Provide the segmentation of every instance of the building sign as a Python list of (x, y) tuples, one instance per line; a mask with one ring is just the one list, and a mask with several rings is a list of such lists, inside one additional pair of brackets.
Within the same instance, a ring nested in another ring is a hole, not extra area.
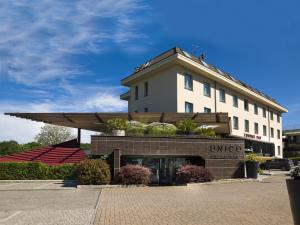
[(240, 145), (231, 145), (217, 144), (213, 144), (209, 146), (209, 158), (212, 159), (236, 159), (243, 158), (244, 156), (244, 151), (242, 146)]
[(261, 140), (261, 136), (254, 135), (245, 133), (244, 136), (244, 137), (248, 138)]

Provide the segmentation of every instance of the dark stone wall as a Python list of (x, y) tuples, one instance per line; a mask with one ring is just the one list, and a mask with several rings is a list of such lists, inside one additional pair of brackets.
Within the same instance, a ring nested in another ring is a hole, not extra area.
[(115, 173), (120, 168), (120, 159), (121, 155), (153, 155), (151, 156), (159, 155), (163, 156), (167, 155), (174, 156), (199, 156), (205, 159), (205, 165), (212, 173), (216, 179), (227, 178), (239, 178), (244, 177), (244, 139), (214, 138), (199, 138), (177, 137), (131, 137), (127, 136), (123, 137), (109, 136), (91, 136), (92, 153), (95, 155), (101, 155), (114, 153), (115, 162), (114, 169)]

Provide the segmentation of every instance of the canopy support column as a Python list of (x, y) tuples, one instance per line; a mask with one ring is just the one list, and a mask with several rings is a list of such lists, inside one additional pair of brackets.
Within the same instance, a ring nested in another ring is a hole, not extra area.
[(78, 128), (77, 139), (77, 141), (80, 147), (81, 139), (81, 128)]

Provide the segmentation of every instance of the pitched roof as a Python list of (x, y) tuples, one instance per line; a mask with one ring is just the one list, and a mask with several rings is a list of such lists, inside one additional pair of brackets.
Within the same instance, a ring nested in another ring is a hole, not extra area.
[(213, 65), (208, 63), (202, 59), (191, 54), (178, 47), (174, 47), (169, 50), (164, 52), (157, 56), (149, 60), (137, 67), (136, 68), (132, 74), (122, 79), (122, 81), (141, 71), (171, 56), (176, 54), (180, 54), (187, 57), (196, 62), (217, 73), (222, 76), (227, 78), (235, 82), (236, 83), (241, 85), (249, 90), (250, 90), (267, 99), (281, 106), (275, 99), (255, 88), (236, 78), (232, 75), (219, 69)]
[(46, 147), (38, 148), (33, 150), (0, 157), (0, 162), (29, 162), (38, 161), (44, 163), (48, 165), (58, 165), (66, 163), (77, 163), (84, 159), (86, 157), (84, 151), (79, 148), (69, 148), (50, 146), (51, 147)]

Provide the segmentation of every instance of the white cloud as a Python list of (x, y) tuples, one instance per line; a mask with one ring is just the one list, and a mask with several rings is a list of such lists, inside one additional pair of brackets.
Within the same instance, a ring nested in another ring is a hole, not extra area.
[[(2, 114), (5, 112), (99, 112), (103, 111), (108, 112), (125, 111), (127, 107), (127, 102), (119, 99), (120, 87), (106, 86), (102, 87), (98, 85), (89, 85), (85, 86), (79, 85), (69, 85), (66, 81), (60, 86), (64, 90), (65, 95), (61, 96), (54, 101), (50, 101), (41, 99), (34, 102), (29, 103), (25, 101), (0, 101), (0, 141), (7, 140), (15, 140), (21, 143), (33, 141), (34, 137), (40, 131), (40, 127), (44, 124), (29, 120), (21, 119), (4, 115)], [(86, 143), (90, 143), (90, 135), (96, 132), (86, 131), (82, 130), (82, 142)], [(73, 133), (77, 135), (77, 130), (73, 128)]]
[(131, 49), (143, 49), (137, 45), (139, 41), (147, 38), (143, 33), (139, 31), (141, 23), (142, 19), (136, 20), (134, 15), (150, 9), (139, 0), (76, 0), (72, 1), (62, 0), (21, 0), (19, 1), (2, 1), (0, 5), (0, 13), (1, 17), (0, 22), (0, 76), (4, 75), (20, 83), (33, 85), (45, 81), (53, 79), (68, 78), (71, 76), (86, 74), (90, 71), (79, 65), (75, 65), (70, 59), (71, 55), (85, 54), (90, 52), (99, 53), (107, 50), (108, 43), (123, 46), (125, 50), (127, 45), (132, 45)]

